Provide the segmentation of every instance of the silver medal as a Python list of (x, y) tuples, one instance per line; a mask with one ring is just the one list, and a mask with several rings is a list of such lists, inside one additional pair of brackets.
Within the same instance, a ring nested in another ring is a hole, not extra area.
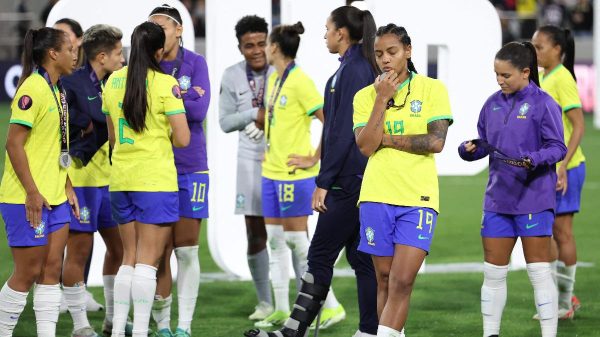
[(66, 169), (66, 168), (70, 167), (72, 163), (72, 159), (68, 152), (66, 152), (62, 151), (59, 157), (59, 162), (60, 166)]

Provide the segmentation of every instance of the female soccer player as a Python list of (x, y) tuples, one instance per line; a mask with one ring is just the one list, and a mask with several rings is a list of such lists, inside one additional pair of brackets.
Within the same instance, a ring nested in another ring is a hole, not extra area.
[(306, 270), (308, 246), (307, 223), (308, 215), (312, 214), (311, 195), (315, 187), (315, 177), (318, 172), (319, 149), (314, 150), (310, 141), (310, 125), (314, 115), (323, 122), (323, 99), (317, 90), (313, 81), (294, 62), (304, 28), (301, 22), (291, 25), (283, 25), (275, 27), (269, 37), (266, 53), (269, 64), (274, 65), (275, 71), (269, 78), (266, 89), (267, 105), (265, 121), (265, 133), (266, 143), (265, 158), (262, 165), (262, 194), (263, 208), (271, 252), (270, 263), (271, 277), (275, 298), (275, 311), (265, 319), (256, 323), (256, 327), (269, 327), (281, 324), (287, 319), (290, 313), (288, 296), (289, 288), (289, 272), (286, 264), (280, 262), (289, 258), (287, 248), (291, 249), (297, 281)]
[(238, 144), (236, 188), (235, 213), (244, 215), (245, 219), (248, 247), (247, 252), (247, 260), (256, 291), (258, 302), (253, 313), (247, 317), (251, 320), (263, 320), (273, 312), (273, 304), (269, 279), (269, 255), (267, 249), (267, 234), (263, 216), (261, 194), (261, 168), (264, 149), (263, 139), (264, 111), (266, 102), (264, 96), (267, 79), (275, 69), (267, 63), (265, 50), (268, 36), (268, 25), (264, 18), (252, 15), (242, 17), (236, 24), (235, 31), (239, 49), (245, 60), (228, 67), (223, 73), (219, 98), (219, 124), (224, 132), (240, 131)]
[(502, 47), (495, 56), (494, 67), (496, 78), (501, 90), (490, 96), (482, 108), (477, 126), (480, 139), (463, 142), (459, 147), (459, 155), (466, 161), (477, 160), (489, 155), (489, 180), (485, 195), (481, 232), (484, 252), (484, 281), (481, 290), (481, 310), (483, 317), (483, 336), (499, 336), (501, 318), (507, 295), (506, 279), (511, 252), (518, 237), (522, 239), (528, 274), (534, 290), (534, 297), (543, 337), (556, 336), (557, 322), (557, 292), (550, 269), (550, 247), (556, 200), (555, 194), (556, 178), (555, 164), (565, 156), (566, 148), (564, 144), (560, 108), (549, 95), (539, 88), (535, 48), (528, 42), (523, 43), (511, 42)]
[(71, 75), (63, 79), (70, 111), (70, 127), (71, 141), (70, 152), (74, 158), (79, 158), (84, 166), (73, 165), (68, 172), (69, 177), (73, 184), (81, 209), (81, 219), (73, 218), (70, 225), (63, 276), (63, 293), (74, 324), (72, 336), (92, 336), (96, 335), (87, 318), (86, 307), (87, 298), (85, 289), (84, 270), (90, 254), (93, 242), (93, 233), (99, 231), (107, 247), (104, 261), (103, 274), (106, 314), (102, 330), (109, 334), (112, 330), (114, 279), (123, 259), (123, 248), (117, 225), (112, 219), (108, 188), (110, 172), (108, 135), (105, 117), (102, 113), (102, 91), (107, 78), (112, 72), (122, 68), (124, 61), (121, 42), (122, 32), (117, 28), (106, 25), (96, 25), (89, 28), (83, 35), (83, 46), (86, 60), (85, 64)]
[(136, 27), (132, 35), (129, 65), (110, 76), (104, 89), (103, 110), (107, 116), (110, 143), (113, 147), (112, 168), (109, 187), (113, 218), (118, 224), (124, 248), (123, 263), (115, 277), (114, 300), (113, 337), (123, 336), (131, 295), (134, 305), (133, 336), (147, 336), (150, 316), (156, 288), (156, 273), (158, 265), (171, 236), (171, 225), (179, 219), (179, 203), (176, 171), (172, 146), (183, 147), (189, 145), (190, 135), (179, 85), (175, 79), (161, 71), (159, 63), (164, 53), (165, 34), (160, 26), (151, 22), (145, 22)]
[(378, 337), (396, 337), (404, 335), (402, 331), (407, 318), (411, 293), (417, 273), (428, 253), (436, 224), (439, 208), (439, 193), (434, 154), (442, 151), (448, 128), (452, 120), (447, 90), (442, 82), (417, 74), (411, 59), (412, 46), (410, 37), (405, 29), (394, 24), (389, 24), (378, 29), (375, 41), (375, 53), (378, 66), (385, 73), (376, 78), (375, 83), (359, 91), (354, 98), (354, 129), (358, 146), (362, 154), (369, 157), (359, 196), (360, 208), (361, 238), (358, 250), (372, 255), (377, 281), (377, 309), (379, 317)]
[(0, 292), (0, 336), (11, 336), (18, 319), (24, 308), (29, 290), (35, 282), (33, 302), (37, 326), (37, 336), (54, 337), (61, 299), (60, 278), (63, 253), (68, 234), (68, 225), (71, 220), (70, 207), (75, 216), (79, 216), (77, 199), (67, 175), (70, 158), (68, 152), (68, 110), (65, 95), (58, 77), (70, 74), (74, 68), (75, 61), (72, 51), (73, 46), (64, 32), (51, 28), (40, 28), (26, 32), (22, 62), (23, 70), (12, 105), (6, 147), (6, 156), (4, 172), (0, 189), (0, 211), (5, 222), (8, 241), (13, 258), (14, 270)]
[(179, 317), (175, 337), (191, 336), (191, 324), (199, 288), (200, 268), (198, 253), (198, 243), (201, 220), (208, 217), (208, 199), (209, 181), (207, 161), (206, 142), (203, 126), (210, 100), (210, 85), (206, 60), (201, 56), (183, 47), (181, 36), (183, 31), (181, 15), (176, 8), (166, 5), (155, 8), (150, 14), (149, 20), (162, 27), (166, 36), (163, 59), (160, 64), (162, 71), (176, 78), (180, 86), (191, 136), (189, 146), (179, 149), (173, 148), (178, 176), (179, 196), (179, 219), (172, 228), (172, 244), (167, 248), (160, 266), (156, 297), (153, 308), (153, 316), (157, 323), (159, 336), (171, 336), (170, 323), (170, 311), (172, 282), (170, 264), (170, 257), (174, 246), (179, 268), (177, 279)]
[(82, 49), (83, 30), (80, 24), (75, 20), (68, 18), (64, 18), (59, 20), (55, 23), (53, 28), (61, 30), (66, 33), (71, 42), (73, 46), (73, 52), (76, 58), (76, 68), (82, 67), (85, 61), (83, 47)]
[(552, 96), (561, 107), (563, 112), (562, 117), (567, 154), (562, 162), (558, 163), (558, 173), (556, 200), (556, 216), (553, 228), (553, 236), (559, 252), (553, 249), (554, 258), (558, 258), (560, 265), (556, 269), (559, 295), (559, 319), (572, 319), (579, 305), (579, 301), (573, 295), (577, 258), (575, 241), (572, 230), (574, 214), (579, 212), (581, 193), (585, 177), (585, 158), (580, 146), (585, 128), (581, 101), (578, 94), (574, 69), (575, 48), (573, 37), (569, 31), (555, 26), (541, 26), (534, 35), (532, 41), (537, 53), (538, 63), (544, 70), (540, 77), (541, 88)]

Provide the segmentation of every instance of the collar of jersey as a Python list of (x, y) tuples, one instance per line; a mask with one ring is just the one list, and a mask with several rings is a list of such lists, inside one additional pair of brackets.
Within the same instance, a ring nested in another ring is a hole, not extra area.
[(547, 74), (543, 74), (542, 79), (542, 81), (544, 81), (551, 75), (560, 69), (563, 65), (562, 63), (558, 63), (560, 64), (553, 69)]
[(408, 78), (403, 82), (401, 83), (396, 92), (397, 95), (411, 80), (411, 76), (413, 81), (414, 80), (417, 74), (411, 71)]

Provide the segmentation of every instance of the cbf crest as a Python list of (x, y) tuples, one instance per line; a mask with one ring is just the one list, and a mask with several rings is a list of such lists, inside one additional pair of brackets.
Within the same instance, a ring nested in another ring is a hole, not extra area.
[(410, 106), (411, 112), (410, 116), (413, 117), (420, 117), (420, 113), (422, 109), (422, 101), (418, 100), (414, 100), (410, 102)]
[(90, 211), (88, 207), (83, 207), (80, 212), (80, 223), (84, 223), (89, 224), (90, 222)]
[(280, 99), (280, 105), (281, 107), (285, 107), (287, 103), (287, 96), (283, 95), (282, 95)]
[(519, 119), (526, 119), (526, 116), (529, 110), (530, 106), (526, 101), (525, 103), (523, 103), (519, 109), (519, 115), (516, 117)]
[(178, 79), (179, 85), (182, 91), (186, 91), (190, 89), (191, 87), (191, 80), (189, 76), (184, 76), (186, 75), (182, 76)]
[(46, 225), (44, 221), (40, 221), (42, 222), (35, 228), (34, 232), (35, 232), (34, 236), (36, 239), (45, 237), (45, 229)]
[(367, 240), (368, 245), (373, 246), (375, 246), (374, 239), (375, 232), (372, 227), (367, 227), (365, 231), (365, 233)]

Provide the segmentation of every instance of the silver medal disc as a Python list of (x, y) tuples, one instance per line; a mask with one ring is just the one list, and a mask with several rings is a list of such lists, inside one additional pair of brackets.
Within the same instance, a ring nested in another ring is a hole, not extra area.
[(66, 168), (70, 167), (72, 163), (72, 159), (68, 152), (61, 152), (60, 156), (59, 157), (59, 163), (61, 167)]

